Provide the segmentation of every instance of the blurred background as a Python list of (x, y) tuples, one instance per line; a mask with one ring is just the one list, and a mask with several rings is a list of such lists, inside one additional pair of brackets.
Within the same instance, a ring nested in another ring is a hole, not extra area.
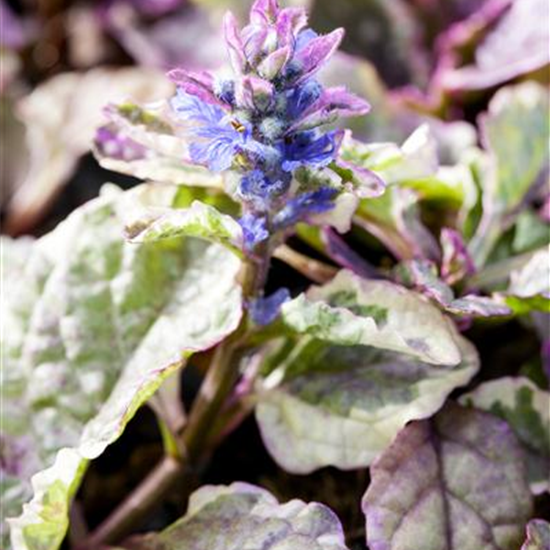
[[(165, 70), (177, 67), (216, 69), (225, 63), (225, 51), (220, 31), (221, 17), (229, 8), (244, 21), (251, 0), (28, 0), (12, 1), (0, 0), (1, 188), (2, 231), (11, 235), (44, 233), (81, 203), (95, 196), (101, 184), (109, 180), (124, 186), (133, 185), (134, 180), (102, 171), (89, 152), (95, 130), (101, 123), (104, 104), (126, 98), (145, 103), (171, 94), (171, 86), (164, 77)], [(288, 0), (287, 4), (304, 5), (310, 10), (312, 27), (321, 33), (342, 25), (347, 31), (341, 54), (325, 71), (323, 78), (327, 83), (343, 84), (367, 98), (373, 107), (370, 115), (352, 123), (355, 136), (367, 140), (403, 140), (420, 122), (428, 120), (442, 145), (440, 153), (448, 162), (457, 142), (476, 138), (468, 125), (485, 106), (495, 89), (504, 83), (527, 78), (548, 81), (548, 3), (544, 0), (333, 0)]]

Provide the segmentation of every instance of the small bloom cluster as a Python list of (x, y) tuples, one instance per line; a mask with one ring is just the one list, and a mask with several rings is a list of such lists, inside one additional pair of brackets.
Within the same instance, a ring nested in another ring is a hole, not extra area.
[(295, 172), (302, 167), (317, 169), (329, 165), (336, 157), (342, 136), (339, 131), (321, 131), (322, 126), (335, 121), (338, 117), (365, 114), (369, 108), (368, 104), (342, 87), (324, 88), (315, 78), (316, 74), (338, 47), (343, 37), (343, 30), (339, 29), (321, 37), (307, 27), (307, 15), (303, 8), (280, 8), (275, 0), (257, 0), (251, 8), (250, 23), (240, 30), (234, 16), (229, 12), (224, 19), (225, 38), (233, 72), (233, 78), (217, 78), (209, 73), (175, 69), (168, 74), (178, 87), (171, 104), (190, 137), (189, 155), (192, 162), (203, 165), (216, 172), (232, 169), (241, 173), (237, 194), (245, 209), (241, 222), (247, 246), (252, 249), (272, 233), (295, 223), (310, 214), (322, 212), (333, 207), (336, 190), (327, 187), (308, 191), (296, 196), (292, 183)]

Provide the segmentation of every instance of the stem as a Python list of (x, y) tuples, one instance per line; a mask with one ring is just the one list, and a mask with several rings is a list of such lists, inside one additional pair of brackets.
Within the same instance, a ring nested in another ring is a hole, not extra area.
[(283, 244), (276, 248), (273, 254), (274, 257), (286, 263), (316, 283), (325, 283), (334, 277), (338, 271), (337, 268), (317, 260), (313, 259), (294, 250), (288, 246)]
[(183, 464), (172, 457), (166, 456), (141, 483), (105, 521), (101, 523), (81, 547), (92, 550), (98, 548), (101, 544), (115, 542), (130, 531), (137, 521), (147, 516), (151, 509), (159, 503), (167, 492), (173, 488), (173, 484), (179, 477), (183, 470)]
[[(166, 456), (145, 479), (91, 535), (79, 548), (91, 550), (100, 547), (102, 543), (115, 542), (131, 531), (134, 526), (142, 521), (173, 487), (176, 480), (184, 473), (188, 473), (197, 467), (205, 453), (209, 452), (210, 435), (218, 415), (235, 384), (239, 373), (239, 361), (244, 351), (243, 344), (247, 335), (248, 318), (245, 312), (236, 331), (216, 347), (211, 364), (190, 412), (182, 437), (182, 456)], [(245, 300), (257, 293), (259, 288), (263, 287), (267, 270), (264, 263), (269, 261), (266, 254), (264, 262), (246, 263), (241, 274), (241, 283)]]

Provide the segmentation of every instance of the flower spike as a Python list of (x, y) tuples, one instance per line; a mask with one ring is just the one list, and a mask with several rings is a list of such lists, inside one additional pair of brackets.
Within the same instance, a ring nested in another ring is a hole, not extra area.
[(241, 29), (230, 11), (224, 17), (223, 24), (228, 53), (234, 76), (220, 80), (205, 72), (195, 72), (177, 69), (168, 74), (179, 88), (171, 104), (191, 142), (188, 148), (191, 160), (214, 171), (232, 170), (239, 175), (231, 189), (233, 196), (242, 203), (243, 214), (240, 220), (246, 250), (251, 253), (274, 232), (283, 231), (310, 215), (322, 213), (334, 207), (337, 196), (345, 191), (375, 196), (384, 186), (369, 173), (360, 173), (361, 186), (344, 178), (353, 173), (353, 166), (339, 164), (338, 154), (343, 133), (339, 131), (324, 131), (321, 127), (342, 117), (364, 114), (370, 109), (368, 103), (341, 87), (325, 89), (314, 77), (341, 43), (345, 31), (338, 29), (326, 35), (319, 35), (307, 27), (307, 15), (305, 9), (292, 7), (280, 8), (277, 0), (256, 0), (251, 9), (249, 23)]

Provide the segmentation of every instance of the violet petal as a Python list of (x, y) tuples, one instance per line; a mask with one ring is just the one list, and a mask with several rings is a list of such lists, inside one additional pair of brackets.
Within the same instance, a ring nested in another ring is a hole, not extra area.
[(293, 61), (296, 65), (297, 75), (296, 83), (303, 81), (319, 70), (322, 66), (332, 55), (339, 46), (344, 36), (344, 30), (340, 28), (333, 31), (329, 34), (312, 39), (306, 46), (297, 51)]
[(214, 84), (214, 80), (212, 75), (206, 71), (189, 71), (182, 69), (175, 69), (168, 72), (167, 75), (175, 84), (185, 92), (198, 98), (204, 102), (209, 104), (227, 107), (228, 106), (216, 96), (213, 89)]
[(307, 129), (331, 122), (340, 117), (346, 117), (357, 116), (367, 114), (370, 110), (370, 104), (365, 100), (350, 92), (343, 86), (327, 88), (318, 99), (303, 113), (301, 118), (292, 126), (292, 130), (301, 129)]
[(243, 43), (237, 21), (234, 15), (229, 10), (225, 15), (223, 21), (224, 34), (230, 60), (234, 71), (238, 74), (242, 73), (245, 70), (247, 62)]
[(269, 80), (271, 80), (275, 78), (287, 63), (291, 55), (291, 50), (287, 45), (274, 51), (263, 60), (258, 67), (258, 73), (263, 77)]

